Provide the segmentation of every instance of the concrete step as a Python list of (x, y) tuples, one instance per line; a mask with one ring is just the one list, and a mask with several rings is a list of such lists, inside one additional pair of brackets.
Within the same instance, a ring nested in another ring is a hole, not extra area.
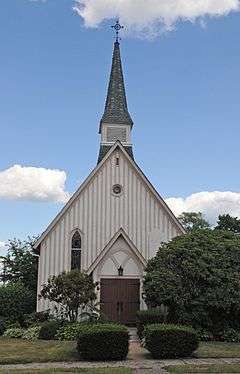
[(139, 339), (137, 333), (137, 329), (133, 327), (134, 328), (128, 328), (130, 338), (130, 342), (135, 341), (139, 341)]

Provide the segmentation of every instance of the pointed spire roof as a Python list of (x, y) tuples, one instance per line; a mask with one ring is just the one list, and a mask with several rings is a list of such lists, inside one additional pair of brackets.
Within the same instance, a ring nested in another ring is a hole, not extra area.
[(114, 44), (114, 48), (112, 62), (112, 66), (109, 83), (107, 96), (104, 113), (100, 123), (100, 133), (101, 131), (101, 123), (120, 124), (124, 124), (128, 125), (133, 126), (133, 122), (130, 115), (128, 111), (124, 80), (121, 59), (119, 41), (118, 43), (118, 39)]

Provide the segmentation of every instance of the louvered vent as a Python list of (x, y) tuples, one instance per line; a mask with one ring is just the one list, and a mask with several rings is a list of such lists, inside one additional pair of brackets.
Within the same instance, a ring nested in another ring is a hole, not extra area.
[(126, 142), (127, 133), (125, 128), (117, 127), (111, 127), (107, 129), (107, 141), (110, 142), (114, 142), (118, 140), (122, 142)]

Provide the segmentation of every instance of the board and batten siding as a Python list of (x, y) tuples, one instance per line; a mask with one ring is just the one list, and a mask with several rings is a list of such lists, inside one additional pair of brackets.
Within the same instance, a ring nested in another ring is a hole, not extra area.
[[(82, 239), (82, 266), (86, 271), (119, 229), (123, 228), (138, 250), (146, 260), (154, 256), (162, 241), (167, 241), (182, 233), (180, 229), (165, 207), (159, 201), (139, 174), (121, 150), (115, 150), (105, 161), (97, 172), (72, 203), (64, 214), (48, 234), (41, 244), (39, 263), (38, 293), (50, 275), (56, 275), (71, 268), (71, 238), (74, 230), (79, 229)], [(123, 193), (119, 196), (115, 196), (112, 192), (113, 184), (120, 184), (123, 188)], [(39, 300), (38, 305), (38, 311), (48, 309), (49, 305), (47, 301)], [(119, 157), (119, 166), (116, 165), (116, 157)]]

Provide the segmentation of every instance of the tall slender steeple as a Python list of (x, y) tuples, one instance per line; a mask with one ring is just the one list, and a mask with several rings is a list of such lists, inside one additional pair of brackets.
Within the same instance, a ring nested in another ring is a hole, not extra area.
[(131, 156), (132, 158), (131, 129), (132, 131), (133, 122), (129, 113), (127, 103), (123, 74), (118, 33), (122, 27), (118, 21), (114, 27), (116, 31), (116, 39), (114, 46), (111, 70), (107, 96), (104, 113), (100, 122), (99, 132), (101, 135), (101, 143), (98, 161), (99, 163), (114, 143), (118, 140), (121, 142)]
[(132, 126), (133, 122), (128, 111), (126, 95), (122, 67), (120, 51), (120, 46), (118, 40), (114, 44), (114, 49), (113, 53), (112, 66), (110, 77), (106, 102), (105, 109), (100, 125), (100, 127), (102, 123), (119, 124), (126, 124)]

